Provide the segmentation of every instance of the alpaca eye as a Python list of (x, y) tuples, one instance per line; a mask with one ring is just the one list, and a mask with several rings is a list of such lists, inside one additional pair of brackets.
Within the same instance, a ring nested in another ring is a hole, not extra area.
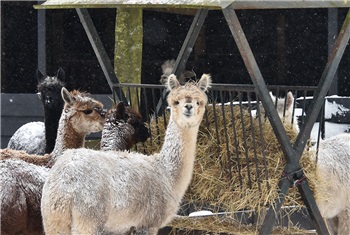
[(174, 104), (177, 105), (179, 104), (179, 101), (175, 101)]
[(92, 110), (84, 110), (83, 113), (88, 115), (89, 114), (93, 113), (92, 112)]
[(200, 102), (197, 102), (198, 107), (200, 104)]

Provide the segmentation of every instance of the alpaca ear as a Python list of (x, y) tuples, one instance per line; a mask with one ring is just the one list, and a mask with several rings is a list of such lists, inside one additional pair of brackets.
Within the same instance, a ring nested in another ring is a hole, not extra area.
[(42, 73), (40, 69), (37, 69), (36, 73), (37, 77), (38, 83), (40, 83), (45, 79), (45, 75)]
[(197, 85), (202, 91), (207, 91), (209, 87), (210, 88), (212, 83), (211, 76), (208, 74), (203, 74), (201, 78), (198, 82)]
[(119, 114), (120, 114), (121, 117), (123, 117), (126, 111), (124, 102), (119, 102), (117, 105), (117, 109)]
[(65, 73), (63, 69), (61, 68), (59, 68), (57, 72), (57, 76), (56, 74), (57, 79), (63, 82), (65, 81)]
[(185, 78), (189, 78), (196, 77), (196, 73), (193, 71), (189, 71), (187, 70), (183, 72), (183, 74)]
[[(167, 60), (163, 63), (161, 67), (162, 69), (163, 74), (168, 74), (166, 75), (170, 74), (173, 69), (175, 65), (175, 60), (173, 59), (171, 60)], [(169, 70), (169, 74), (168, 72)]]
[(75, 99), (68, 90), (64, 87), (62, 87), (61, 92), (62, 99), (66, 102), (64, 103), (70, 104), (68, 105), (73, 106), (76, 100)]
[(287, 110), (293, 107), (294, 98), (292, 92), (289, 91), (287, 94), (286, 103), (286, 110)]
[(180, 86), (180, 84), (176, 77), (176, 75), (172, 74), (170, 75), (169, 76), (167, 82), (167, 90), (169, 91), (174, 89)]
[(276, 98), (270, 90), (269, 94), (274, 104), (276, 103)]

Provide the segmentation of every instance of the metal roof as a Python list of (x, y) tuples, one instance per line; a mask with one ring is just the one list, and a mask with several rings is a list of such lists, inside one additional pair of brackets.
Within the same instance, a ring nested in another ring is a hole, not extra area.
[(119, 7), (136, 8), (195, 8), (220, 9), (225, 8), (229, 5), (232, 4), (235, 9), (272, 9), (295, 8), (327, 8), (350, 7), (350, 0), (48, 0), (42, 4), (33, 6), (37, 9), (50, 9), (73, 8), (115, 8)]

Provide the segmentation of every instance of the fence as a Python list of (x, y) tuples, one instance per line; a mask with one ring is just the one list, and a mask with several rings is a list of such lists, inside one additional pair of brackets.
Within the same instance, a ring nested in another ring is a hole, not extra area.
[[(205, 117), (203, 122), (209, 125), (208, 115), (208, 111), (213, 110), (220, 110), (224, 117), (226, 112), (231, 112), (231, 121), (234, 121), (233, 110), (234, 107), (239, 107), (240, 112), (247, 111), (252, 114), (249, 118), (255, 119), (261, 117), (259, 107), (261, 107), (259, 100), (255, 93), (254, 86), (250, 85), (216, 84), (213, 84), (208, 93), (209, 103)], [(138, 108), (144, 119), (149, 125), (152, 120), (158, 123), (160, 117), (166, 122), (167, 107), (166, 98), (164, 91), (164, 86), (160, 85), (134, 84), (123, 83), (114, 85), (115, 88), (123, 88), (118, 91), (123, 91), (129, 105)], [(287, 92), (292, 92), (294, 101), (290, 110), (292, 116), (290, 120), (291, 124), (296, 125), (299, 127), (305, 122), (305, 112), (308, 108), (312, 97), (317, 87), (282, 86), (268, 86), (275, 97), (284, 97), (277, 102), (277, 98), (275, 101), (276, 109), (278, 102), (283, 102), (280, 114), (285, 117), (287, 110)], [(218, 141), (222, 141), (218, 133), (219, 126), (223, 125), (225, 127), (228, 120), (223, 120), (224, 123), (219, 123), (215, 114), (214, 116), (215, 134)], [(313, 142), (317, 140), (318, 131), (322, 132), (325, 130), (314, 129), (311, 135)], [(321, 115), (318, 116), (317, 123), (322, 121)], [(151, 133), (151, 139), (156, 135)], [(227, 130), (225, 129), (225, 136), (227, 136)], [(261, 131), (261, 124), (259, 128)]]
[[(276, 182), (281, 178), (281, 171), (285, 163), (277, 142), (273, 141), (274, 135), (266, 118), (258, 98), (252, 85), (214, 84), (208, 92), (209, 103), (200, 128), (197, 151), (198, 155), (196, 160), (193, 179), (188, 192), (185, 196), (186, 205), (182, 207), (181, 213), (186, 215), (199, 209), (208, 209), (218, 211), (254, 211), (258, 208), (269, 206), (271, 198), (275, 198), (271, 192), (276, 190)], [(169, 116), (166, 100), (166, 94), (162, 85), (133, 84), (116, 84), (117, 92), (123, 91), (129, 105), (138, 108), (149, 127), (151, 136), (144, 144), (138, 144), (135, 150), (148, 154), (159, 151), (161, 147)], [(295, 136), (296, 127), (303, 125), (305, 118), (305, 112), (308, 108), (317, 87), (277, 86), (269, 86), (275, 97), (285, 97), (274, 100), (279, 113), (284, 119), (285, 127), (291, 139)], [(322, 126), (324, 115), (320, 115), (311, 134), (311, 142), (316, 150), (319, 138), (325, 134)], [(297, 198), (296, 194), (290, 194), (290, 205), (294, 205)], [(288, 91), (292, 92), (294, 101), (289, 108)], [(106, 108), (110, 107), (111, 101), (108, 97), (104, 96)], [(348, 99), (342, 101), (347, 108), (349, 99)], [(12, 106), (8, 105), (8, 110), (13, 110)], [(248, 218), (244, 221), (253, 221)]]
[[(181, 213), (186, 214), (202, 208), (219, 211), (256, 210), (260, 207), (265, 207), (273, 200), (272, 191), (275, 191), (277, 183), (281, 176), (285, 161), (283, 154), (280, 149), (277, 140), (273, 140), (274, 134), (264, 114), (263, 109), (252, 85), (213, 84), (208, 93), (209, 102), (200, 129), (198, 137), (197, 156), (194, 172), (194, 176), (188, 192), (185, 196), (185, 201), (192, 203)], [(151, 138), (144, 144), (136, 146), (138, 151), (150, 154), (160, 150), (166, 127), (169, 118), (164, 87), (160, 85), (115, 84), (119, 91), (123, 90), (130, 106), (137, 107), (150, 127)], [(281, 117), (284, 121), (287, 132), (291, 139), (295, 138), (299, 126), (303, 125), (305, 117), (305, 111), (309, 106), (311, 99), (317, 87), (277, 86), (268, 86), (275, 96), (285, 98), (275, 99), (275, 104)], [(311, 143), (316, 146), (321, 132), (320, 125), (316, 125), (311, 135)], [(293, 93), (293, 102), (289, 105), (287, 95), (289, 91)], [(294, 204), (297, 199), (290, 198), (290, 205)], [(323, 119), (319, 117), (319, 122)], [(193, 206), (194, 202), (198, 206)]]

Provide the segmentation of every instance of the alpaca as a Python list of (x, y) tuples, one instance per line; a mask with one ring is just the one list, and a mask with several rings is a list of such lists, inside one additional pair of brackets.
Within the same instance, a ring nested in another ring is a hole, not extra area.
[[(136, 144), (140, 142), (145, 142), (149, 136), (149, 133), (142, 120), (141, 114), (135, 110), (129, 107), (125, 107), (124, 103), (120, 102), (115, 108), (111, 108), (105, 115), (105, 123), (103, 127), (102, 133), (101, 144), (100, 148), (105, 151), (112, 150), (129, 150)], [(14, 150), (6, 149), (0, 149), (1, 157), (0, 155), (0, 160), (3, 160), (11, 158), (17, 158), (30, 163), (40, 166), (51, 166), (47, 163), (51, 160), (51, 154), (46, 154), (43, 156), (31, 155), (23, 151)]]
[(61, 90), (64, 85), (65, 78), (65, 74), (62, 68), (59, 68), (55, 77), (46, 76), (39, 70), (37, 70), (38, 87), (38, 94), (43, 104), (44, 110), (44, 122), (30, 122), (20, 127), (13, 135), (9, 141), (7, 148), (19, 150), (23, 150), (30, 154), (44, 155), (46, 153), (51, 153), (54, 148), (57, 132), (59, 119), (61, 115), (64, 103), (61, 97)]
[[(173, 59), (171, 60), (166, 60), (161, 66), (163, 74), (161, 76), (160, 82), (162, 85), (166, 85), (168, 77), (172, 72), (174, 68), (175, 64), (175, 60)], [(180, 75), (179, 80), (180, 84), (183, 84), (190, 79), (196, 77), (196, 75), (194, 71), (188, 71), (186, 70)]]
[[(42, 222), (40, 210), (40, 205), (41, 193), (44, 182), (48, 174), (49, 168), (36, 165), (17, 159), (12, 158), (0, 161), (0, 188), (1, 210), (1, 234), (43, 234)], [(68, 148), (78, 148), (83, 146), (85, 137), (88, 133), (101, 131), (104, 123), (104, 111), (102, 111), (103, 105), (99, 102), (87, 96), (87, 94), (74, 91), (70, 93), (63, 87), (62, 90), (62, 97), (65, 102), (64, 111), (62, 113), (59, 123), (58, 134), (55, 147), (51, 155), (51, 161), (56, 160), (63, 151)], [(43, 157), (34, 154), (33, 158)]]
[(145, 142), (149, 136), (148, 130), (143, 123), (141, 114), (135, 110), (129, 107), (125, 107), (125, 103), (121, 102), (115, 107), (109, 110), (106, 115), (106, 121), (103, 129), (101, 138), (100, 149), (105, 151), (114, 150), (130, 150), (132, 146), (139, 142)]
[(327, 220), (338, 217), (338, 234), (350, 234), (350, 133), (343, 133), (322, 141), (320, 143), (318, 155), (318, 159), (316, 165), (316, 171), (317, 183), (315, 189), (315, 194), (316, 202), (319, 208), (321, 215)]
[(58, 234), (99, 234), (103, 232), (126, 233), (133, 227), (138, 230), (146, 230), (152, 235), (157, 234), (158, 229), (169, 223), (178, 210), (180, 202), (191, 180), (194, 163), (198, 130), (205, 111), (207, 100), (205, 92), (211, 84), (211, 77), (205, 73), (197, 83), (191, 82), (181, 86), (175, 75), (170, 75), (167, 82), (167, 87), (170, 92), (167, 99), (170, 109), (170, 117), (162, 150), (157, 154), (149, 156), (133, 152), (129, 153), (124, 151), (99, 151), (87, 149), (66, 150), (53, 167), (44, 185), (41, 205), (45, 232), (47, 235)]
[[(297, 133), (299, 133), (299, 127), (296, 120), (293, 120), (293, 114), (294, 98), (292, 92), (288, 92), (286, 98), (277, 98), (270, 92), (270, 96), (273, 102), (276, 106), (277, 112), (282, 121), (286, 123), (292, 124), (293, 121), (293, 130)], [(260, 116), (265, 118), (266, 114), (265, 110), (263, 106), (263, 104), (259, 106), (260, 112)], [(276, 105), (276, 100), (277, 99), (277, 103)]]

